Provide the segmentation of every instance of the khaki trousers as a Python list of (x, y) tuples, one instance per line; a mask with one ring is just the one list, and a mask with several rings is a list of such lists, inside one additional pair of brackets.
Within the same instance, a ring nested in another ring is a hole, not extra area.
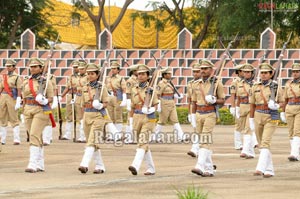
[(259, 113), (256, 110), (254, 119), (255, 123), (255, 130), (258, 143), (260, 147), (261, 148), (265, 148), (270, 149), (271, 145), (272, 136), (276, 129), (278, 122), (275, 122), (271, 120), (271, 118), (270, 114)]
[(287, 123), (288, 128), (289, 132), (289, 139), (291, 139), (295, 136), (300, 137), (300, 105), (287, 105), (285, 111)]
[(107, 107), (108, 113), (113, 123), (123, 123), (123, 107), (120, 107), (120, 101), (117, 100), (117, 97), (113, 96), (109, 96), (108, 104)]
[(8, 126), (8, 121), (11, 123), (12, 127), (18, 126), (19, 124), (18, 114), (18, 110), (15, 110), (15, 106), (16, 102), (12, 97), (7, 94), (1, 94), (0, 99), (0, 109), (1, 107), (0, 116), (0, 126), (4, 127)]
[(50, 119), (49, 118), (49, 114), (45, 114), (41, 106), (37, 105), (25, 105), (23, 114), (24, 114), (25, 123), (26, 127), (29, 132), (30, 136), (30, 145), (41, 147), (43, 146), (42, 138), (42, 134), (43, 130), (48, 124)]
[(169, 100), (161, 99), (161, 112), (159, 114), (159, 119), (158, 124), (162, 125), (168, 122), (168, 120), (173, 124), (180, 122), (178, 120), (177, 112), (174, 100)]
[(149, 147), (149, 143), (150, 137), (156, 125), (156, 119), (150, 119), (146, 116), (148, 115), (140, 114), (134, 114), (133, 117), (133, 131), (136, 132), (137, 138), (138, 138), (137, 142), (138, 144), (138, 148), (141, 148), (145, 150), (146, 151), (148, 151)]

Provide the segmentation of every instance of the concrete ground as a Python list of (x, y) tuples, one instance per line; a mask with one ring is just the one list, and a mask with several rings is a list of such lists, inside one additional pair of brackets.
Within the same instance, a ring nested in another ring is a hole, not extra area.
[[(191, 169), (195, 166), (196, 158), (189, 157), (186, 153), (190, 148), (192, 144), (152, 144), (151, 149), (156, 168), (156, 176), (144, 176), (145, 164), (142, 165), (139, 175), (134, 176), (128, 171), (128, 167), (131, 163), (135, 154), (136, 145), (125, 145), (116, 147), (112, 144), (103, 144), (102, 149), (102, 154), (106, 168), (105, 174), (96, 175), (92, 173), (94, 165), (92, 163), (87, 174), (81, 174), (78, 170), (85, 144), (57, 140), (57, 132), (54, 133), (54, 142), (49, 146), (45, 147), (45, 156), (46, 172), (32, 174), (23, 172), (28, 163), (29, 153), (29, 145), (25, 141), (25, 132), (22, 130), (22, 143), (18, 146), (12, 145), (12, 131), (10, 130), (6, 145), (2, 146), (2, 152), (0, 152), (0, 198), (74, 198), (116, 198), (129, 199), (152, 198), (177, 199), (176, 190), (184, 191), (189, 187), (194, 186), (208, 192), (211, 199), (231, 199), (270, 198), (274, 199), (289, 198), (298, 198), (300, 193), (299, 185), (300, 175), (300, 162), (289, 162), (287, 158), (290, 149), (286, 128), (277, 128), (272, 141), (272, 153), (276, 176), (269, 179), (253, 176), (257, 161), (258, 155), (253, 159), (246, 160), (239, 157), (239, 151), (233, 149), (233, 126), (216, 126), (214, 133), (213, 160), (217, 167), (215, 177), (205, 178), (192, 174)], [(184, 125), (183, 129), (187, 132), (192, 132), (192, 128), (188, 125)], [(163, 131), (172, 131), (171, 126), (166, 126)], [(256, 148), (256, 154), (260, 152)]]

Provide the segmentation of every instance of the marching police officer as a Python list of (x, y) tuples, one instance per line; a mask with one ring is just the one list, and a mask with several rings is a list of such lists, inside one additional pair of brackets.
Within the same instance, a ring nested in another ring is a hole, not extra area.
[(244, 64), (240, 69), (243, 73), (243, 79), (237, 83), (236, 93), (235, 94), (237, 98), (236, 109), (236, 117), (239, 121), (238, 122), (241, 127), (243, 135), (243, 148), (241, 152), (240, 157), (243, 158), (250, 159), (255, 157), (255, 152), (253, 147), (255, 144), (251, 142), (253, 142), (252, 135), (252, 131), (250, 130), (249, 123), (250, 106), (249, 101), (249, 93), (251, 92), (251, 88), (254, 82), (253, 83), (254, 71), (254, 67), (250, 64)]
[(149, 104), (150, 107), (144, 107), (143, 108), (146, 96), (146, 91), (149, 85), (148, 81), (150, 74), (150, 69), (148, 66), (140, 64), (137, 68), (138, 77), (139, 85), (133, 88), (131, 92), (131, 115), (133, 118), (133, 130), (137, 133), (138, 137), (138, 148), (136, 149), (136, 153), (133, 161), (131, 165), (128, 169), (130, 170), (133, 175), (137, 175), (137, 174), (144, 158), (146, 163), (147, 169), (144, 175), (155, 175), (155, 168), (150, 149), (149, 142), (149, 137), (153, 131), (155, 127), (156, 122), (156, 118), (155, 114), (157, 103), (158, 105), (158, 100), (156, 92), (152, 93), (153, 97), (152, 104)]
[[(25, 172), (34, 173), (38, 171), (44, 171), (44, 153), (42, 137), (42, 133), (43, 129), (47, 126), (49, 121), (51, 110), (49, 104), (53, 99), (53, 88), (50, 82), (46, 87), (46, 81), (41, 81), (41, 76), (43, 69), (44, 63), (40, 59), (36, 58), (31, 58), (29, 61), (30, 72), (31, 76), (28, 77), (24, 80), (22, 88), (25, 106), (24, 107), (24, 115), (26, 127), (30, 134), (30, 154), (29, 163), (25, 171)], [(38, 92), (41, 85), (44, 89), (46, 88), (45, 96), (39, 93)]]
[(241, 150), (243, 145), (241, 137), (241, 132), (243, 128), (242, 124), (241, 126), (241, 121), (240, 119), (236, 117), (236, 112), (237, 114), (240, 110), (238, 109), (241, 107), (236, 106), (236, 93), (238, 86), (237, 86), (239, 82), (241, 82), (243, 78), (243, 73), (241, 70), (241, 69), (243, 66), (243, 64), (241, 64), (234, 67), (235, 71), (235, 72), (237, 75), (238, 76), (234, 78), (230, 86), (231, 102), (230, 112), (235, 118), (234, 140), (234, 148), (237, 150)]
[(298, 118), (300, 117), (300, 110), (299, 112), (300, 104), (300, 64), (295, 62), (292, 66), (292, 73), (291, 75), (293, 79), (287, 82), (285, 86), (284, 93), (284, 97), (285, 101), (283, 109), (283, 112), (280, 113), (281, 119), (282, 121), (287, 123), (288, 128), (289, 132), (289, 137), (291, 144), (291, 149), (290, 156), (287, 158), (291, 161), (298, 161), (299, 159), (300, 137), (300, 122)]
[(174, 98), (178, 99), (182, 99), (183, 95), (182, 94), (178, 95), (175, 91), (175, 89), (177, 89), (172, 86), (171, 78), (172, 72), (171, 68), (166, 68), (161, 70), (162, 78), (162, 80), (158, 83), (157, 90), (159, 101), (157, 108), (157, 112), (159, 112), (159, 120), (156, 127), (155, 132), (155, 133), (152, 140), (160, 140), (156, 138), (161, 131), (163, 126), (162, 125), (166, 124), (169, 120), (173, 125), (174, 130), (177, 135), (178, 142), (179, 141), (183, 141), (184, 137), (184, 133), (179, 123)]
[[(213, 129), (216, 124), (217, 119), (216, 104), (223, 105), (225, 100), (225, 95), (223, 86), (221, 81), (216, 78), (210, 77), (213, 73), (213, 69), (214, 65), (208, 60), (200, 60), (201, 75), (202, 79), (197, 84), (194, 88), (192, 95), (192, 99), (193, 107), (192, 121), (193, 125), (196, 125), (196, 130), (200, 137), (200, 148), (198, 154), (198, 159), (196, 165), (194, 169), (192, 169), (192, 173), (206, 177), (210, 177), (214, 176), (214, 166), (212, 160), (212, 152), (211, 148), (212, 140)], [(209, 91), (213, 83), (215, 86), (215, 92), (212, 96)]]
[(130, 72), (129, 76), (131, 77), (126, 81), (126, 86), (127, 104), (127, 109), (128, 113), (127, 118), (126, 133), (124, 142), (127, 143), (133, 143), (134, 137), (136, 135), (133, 135), (133, 119), (134, 118), (130, 117), (131, 105), (131, 90), (138, 85), (137, 74), (137, 66), (139, 65), (133, 65), (129, 67)]
[[(79, 91), (80, 86), (79, 83), (79, 69), (78, 69), (80, 62), (76, 60), (74, 61), (73, 61), (71, 65), (73, 68), (73, 74), (69, 77), (68, 78), (66, 87), (61, 96), (63, 97), (66, 96), (66, 120), (65, 133), (62, 138), (63, 140), (67, 140), (71, 139), (72, 132), (73, 120), (74, 115), (72, 114), (75, 114), (76, 120), (75, 122), (82, 120), (83, 116), (83, 112), (81, 107), (80, 100), (77, 99), (77, 95), (80, 99), (81, 94)], [(75, 113), (73, 113), (73, 105)]]
[(0, 98), (0, 105), (1, 109), (0, 114), (1, 141), (2, 145), (6, 144), (7, 127), (9, 121), (13, 128), (14, 145), (19, 145), (21, 141), (20, 138), (20, 132), (18, 114), (18, 110), (21, 106), (21, 80), (19, 75), (15, 72), (16, 66), (16, 61), (12, 59), (6, 59), (5, 66), (7, 70), (7, 74), (4, 74), (2, 80), (0, 84), (1, 97)]
[(107, 77), (106, 81), (106, 85), (110, 94), (107, 109), (110, 117), (115, 125), (118, 132), (122, 132), (123, 124), (123, 107), (126, 106), (127, 102), (126, 87), (126, 82), (124, 78), (119, 75), (120, 69), (120, 65), (117, 61), (112, 61), (110, 65), (111, 71), (111, 75)]
[(280, 105), (283, 101), (283, 97), (282, 93), (281, 88), (277, 87), (277, 101), (270, 99), (271, 93), (271, 86), (276, 86), (272, 80), (274, 69), (270, 64), (264, 63), (259, 66), (261, 80), (253, 85), (250, 95), (250, 112), (249, 125), (251, 130), (254, 131), (255, 130), (260, 149), (260, 153), (259, 158), (254, 175), (257, 176), (263, 176), (267, 178), (271, 177), (275, 175), (272, 159), (272, 155), (270, 151), (271, 142), (274, 131), (275, 132), (279, 119), (275, 117), (278, 112)]
[[(99, 86), (98, 79), (100, 74), (99, 67), (95, 64), (92, 63), (88, 64), (86, 69), (88, 76), (88, 84), (82, 88), (82, 102), (84, 109), (84, 116), (83, 121), (84, 123), (83, 128), (84, 126), (85, 137), (87, 138), (87, 142), (84, 154), (82, 160), (78, 169), (81, 173), (87, 173), (89, 164), (92, 158), (94, 158), (95, 164), (94, 174), (100, 174), (105, 172), (105, 168), (101, 154), (100, 147), (99, 139), (102, 135), (101, 132), (103, 132), (106, 124), (111, 121), (105, 109), (107, 105), (108, 101), (108, 95), (106, 87), (100, 89)], [(99, 99), (93, 99), (96, 94), (97, 90), (100, 92)]]
[[(87, 64), (84, 62), (79, 62), (79, 67), (78, 65), (79, 73), (78, 85), (79, 84), (77, 95), (76, 97), (81, 107), (81, 111), (83, 115), (82, 99), (83, 100), (82, 94), (82, 90), (84, 86), (88, 83), (88, 77), (86, 73), (86, 68)], [(82, 142), (82, 143), (86, 142), (86, 139), (85, 134), (83, 129), (84, 129), (83, 125), (83, 121), (81, 118), (80, 123), (80, 132), (79, 137), (77, 141), (78, 142)]]
[[(191, 121), (192, 109), (192, 103), (191, 99), (193, 90), (193, 87), (196, 86), (201, 77), (201, 65), (198, 63), (196, 63), (192, 65), (192, 71), (194, 79), (188, 82), (187, 87), (187, 93), (188, 111), (188, 121), (193, 125)], [(193, 143), (191, 149), (187, 154), (192, 157), (196, 157), (198, 153), (199, 149), (199, 143), (197, 140), (193, 140)], [(193, 126), (194, 130), (196, 127), (197, 126)]]

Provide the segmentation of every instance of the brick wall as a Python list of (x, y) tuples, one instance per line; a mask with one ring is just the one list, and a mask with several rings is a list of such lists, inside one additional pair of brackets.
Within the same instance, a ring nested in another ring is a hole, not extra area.
[[(168, 66), (173, 69), (173, 82), (180, 92), (186, 93), (186, 83), (192, 79), (192, 74), (190, 68), (191, 65), (199, 60), (208, 56), (212, 49), (190, 49), (186, 50), (178, 49), (172, 49), (167, 51), (161, 64), (163, 67)], [(98, 64), (104, 63), (105, 59), (105, 51), (101, 50), (87, 50), (81, 51), (55, 50), (52, 57), (51, 73), (57, 76), (57, 81), (59, 92), (61, 92), (65, 87), (66, 81), (66, 77), (72, 73), (71, 62), (75, 59), (80, 59), (78, 53), (88, 61)], [(133, 50), (129, 49), (127, 50), (114, 50), (110, 56), (110, 60), (116, 60), (121, 63), (122, 58), (120, 54), (125, 57), (129, 65), (138, 63), (145, 64), (151, 67), (155, 68), (155, 61), (151, 55), (152, 53), (158, 60), (164, 50), (158, 49), (145, 49)], [(43, 59), (47, 58), (49, 51), (47, 50), (0, 50), (0, 72), (3, 72), (4, 67), (4, 62), (6, 58), (14, 58), (17, 62), (17, 72), (23, 76), (29, 75), (28, 67), (25, 67), (30, 57), (38, 57)], [(229, 52), (237, 64), (245, 63), (247, 62), (257, 67), (259, 58), (264, 54), (264, 51), (259, 49), (233, 49)], [(296, 62), (299, 62), (300, 56), (300, 49), (287, 49), (283, 59), (283, 68), (281, 74), (283, 85), (289, 78), (291, 65)], [(222, 74), (226, 95), (226, 104), (229, 104), (228, 99), (230, 95), (229, 92), (229, 86), (235, 75), (233, 68), (233, 63), (228, 59)], [(274, 67), (282, 49), (269, 50), (265, 62), (269, 62)], [(214, 49), (212, 52), (211, 60), (215, 65), (219, 64), (221, 55), (224, 51), (224, 49)], [(125, 64), (120, 73), (122, 76), (127, 76), (130, 72)], [(178, 101), (179, 104), (186, 104), (186, 98)]]

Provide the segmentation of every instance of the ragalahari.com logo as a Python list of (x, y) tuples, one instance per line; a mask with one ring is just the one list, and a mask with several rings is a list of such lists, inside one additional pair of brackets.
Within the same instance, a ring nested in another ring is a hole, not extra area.
[(261, 2), (257, 4), (257, 6), (260, 12), (271, 12), (273, 9), (273, 12), (295, 12), (297, 11), (299, 6), (297, 2), (296, 1), (292, 1), (280, 2), (281, 3), (275, 2), (265, 1), (261, 1)]

